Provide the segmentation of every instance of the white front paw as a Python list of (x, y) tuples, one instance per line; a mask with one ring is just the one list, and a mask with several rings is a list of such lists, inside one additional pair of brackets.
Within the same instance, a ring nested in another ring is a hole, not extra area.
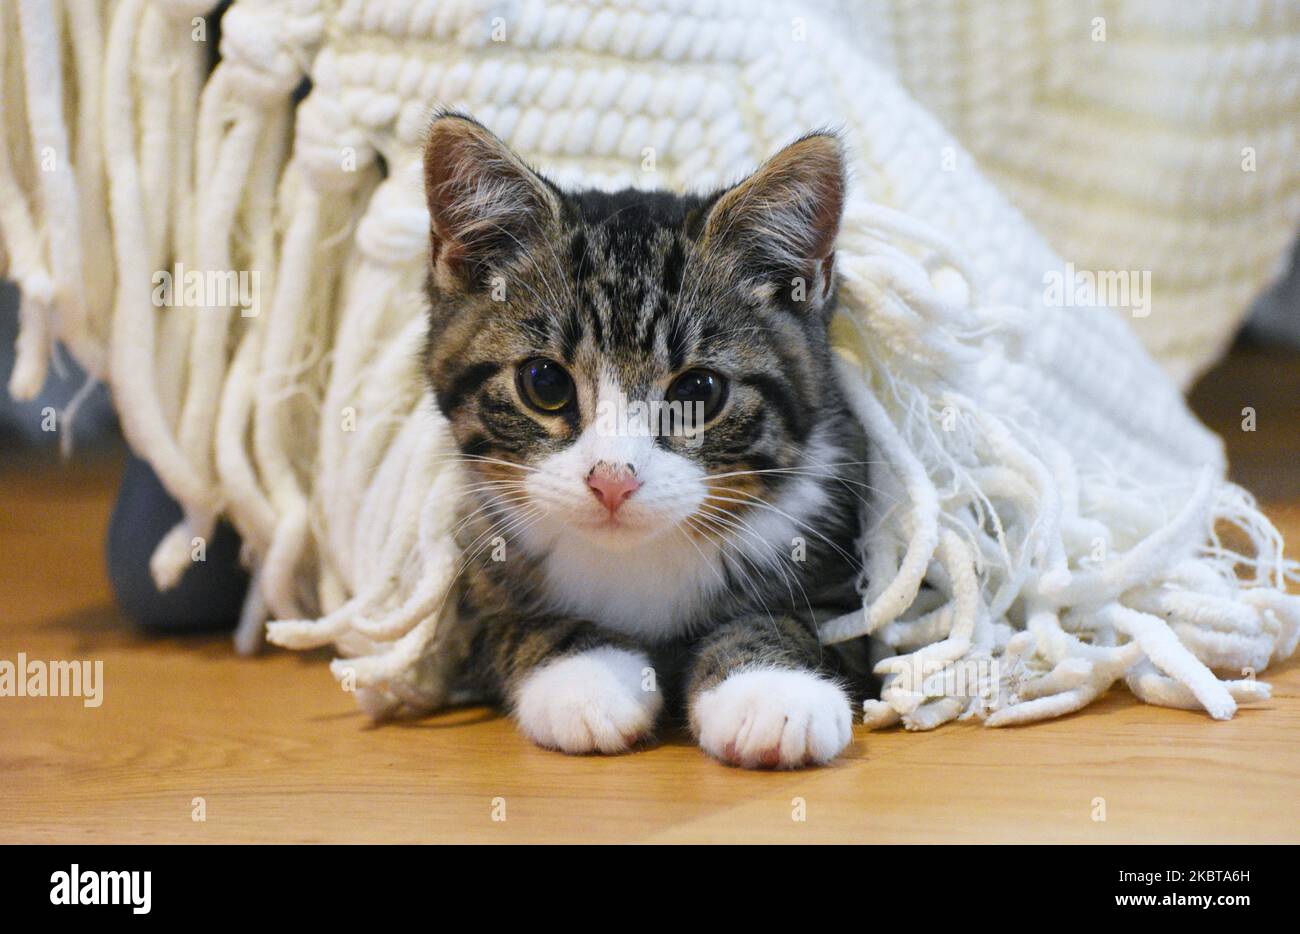
[(731, 675), (719, 685), (701, 694), (691, 706), (691, 724), (701, 747), (711, 755), (727, 763), (752, 768), (792, 768), (829, 762), (850, 743), (852, 718), (849, 700), (839, 686), (809, 671), (766, 669), (746, 671)]
[(526, 676), (517, 693), (514, 714), (521, 730), (537, 744), (569, 753), (615, 753), (625, 751), (652, 730), (663, 701), (655, 686), (655, 681), (644, 674), (650, 663), (645, 654), (604, 646), (544, 664)]

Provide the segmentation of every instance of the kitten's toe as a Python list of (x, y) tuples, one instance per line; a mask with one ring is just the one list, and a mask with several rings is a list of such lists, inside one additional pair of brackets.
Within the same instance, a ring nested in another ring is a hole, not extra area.
[(752, 768), (793, 768), (827, 763), (850, 743), (852, 715), (849, 701), (842, 689), (832, 682), (809, 671), (770, 669), (740, 672), (729, 677), (718, 686), (701, 694), (691, 706), (691, 724), (701, 747), (711, 755), (727, 763)]
[(616, 753), (625, 751), (650, 732), (663, 703), (658, 690), (645, 690), (645, 671), (651, 664), (644, 654), (607, 646), (548, 662), (529, 674), (518, 689), (513, 713), (521, 730), (537, 744), (569, 753)]

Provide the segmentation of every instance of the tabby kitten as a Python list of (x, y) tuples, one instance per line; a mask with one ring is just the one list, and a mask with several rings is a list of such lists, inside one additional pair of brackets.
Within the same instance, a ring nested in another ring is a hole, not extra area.
[(833, 253), (846, 183), (839, 143), (830, 135), (812, 134), (788, 146), (741, 184), (705, 197), (641, 191), (565, 192), (530, 169), (499, 139), (470, 118), (449, 113), (433, 122), (423, 161), (431, 222), (430, 325), (425, 364), (438, 404), (453, 429), (470, 481), (459, 532), (465, 559), (461, 612), (475, 632), (462, 687), (486, 692), (507, 707), (524, 733), (540, 745), (574, 753), (623, 751), (650, 735), (665, 706), (684, 711), (699, 745), (724, 762), (750, 767), (795, 767), (832, 760), (850, 742), (851, 708), (841, 661), (818, 644), (815, 621), (861, 607), (855, 589), (865, 441), (836, 388), (826, 330), (835, 300)]

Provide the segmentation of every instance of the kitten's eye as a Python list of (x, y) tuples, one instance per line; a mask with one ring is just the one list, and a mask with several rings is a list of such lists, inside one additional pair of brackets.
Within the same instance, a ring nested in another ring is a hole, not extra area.
[(704, 369), (692, 369), (678, 376), (669, 387), (666, 398), (669, 403), (678, 402), (685, 404), (702, 404), (705, 421), (712, 419), (720, 410), (727, 397), (727, 383), (725, 378), (716, 372)]
[(543, 358), (535, 358), (520, 365), (517, 372), (517, 378), (520, 394), (536, 410), (550, 414), (555, 414), (566, 408), (574, 398), (574, 385), (571, 377), (559, 363)]

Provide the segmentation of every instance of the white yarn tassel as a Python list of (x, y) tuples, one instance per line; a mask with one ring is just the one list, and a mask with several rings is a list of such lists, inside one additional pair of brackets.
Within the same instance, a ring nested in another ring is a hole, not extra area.
[[(45, 262), (43, 245), (25, 192), (19, 187), (10, 153), (20, 141), (27, 142), (27, 127), (18, 121), (14, 106), (19, 91), (6, 85), (0, 95), (0, 226), (8, 262), (8, 275), (18, 283), (21, 292), (19, 336), (15, 347), (15, 364), (8, 386), (11, 395), (19, 399), (33, 399), (44, 384), (53, 337), (50, 331), (54, 285)], [(14, 42), (18, 34), (17, 10), (7, 4), (0, 8), (0, 82), (4, 81), (11, 67), (7, 64), (11, 56), (22, 53), (21, 45)]]
[[(116, 8), (111, 27), (105, 66), (104, 103), (104, 140), (117, 263), (117, 284), (111, 343), (114, 399), (125, 434), (135, 450), (146, 453), (167, 490), (181, 502), (215, 515), (219, 498), (186, 459), (172, 433), (154, 382), (156, 318), (150, 292), (152, 277), (148, 245), (151, 241), (142, 211), (143, 195), (135, 148), (132, 72), (136, 31), (143, 11), (144, 0), (122, 0)], [(177, 549), (187, 562), (190, 542), (186, 536), (183, 549)]]
[[(232, 230), (263, 134), (289, 118), (289, 97), (301, 77), (311, 50), (319, 40), (322, 24), (319, 15), (285, 16), (273, 6), (236, 5), (222, 19), (222, 62), (205, 89), (201, 110), (199, 173), (205, 180), (197, 210), (196, 268), (208, 272), (224, 273), (232, 270)], [(178, 496), (186, 512), (181, 524), (160, 545), (150, 565), (160, 589), (172, 585), (186, 567), (186, 558), (174, 544), (187, 537), (209, 538), (216, 522), (216, 474), (214, 437), (224, 375), (228, 365), (232, 308), (227, 306), (201, 308), (191, 338), (186, 396), (179, 421), (179, 445), (205, 491), (203, 497)], [(233, 122), (223, 131), (215, 122), (233, 114)], [(257, 166), (260, 173), (277, 167)], [(288, 554), (286, 544), (276, 554)], [(283, 581), (283, 573), (271, 579)]]
[[(86, 303), (83, 289), (80, 214), (68, 132), (64, 120), (64, 67), (60, 17), (61, 5), (43, 0), (19, 0), (18, 9), (22, 32), (27, 114), (30, 130), (34, 164), (42, 168), (38, 173), (47, 241), (45, 245), (50, 263), (54, 294), (51, 299), (65, 319), (57, 329), (80, 338), (86, 332)], [(29, 392), (43, 366), (36, 362), (21, 382), (20, 389)], [(38, 307), (50, 308), (44, 298)]]
[[(329, 338), (320, 332), (313, 310), (317, 301), (328, 301), (334, 290), (337, 248), (332, 253), (321, 250), (321, 233), (344, 224), (351, 214), (352, 193), (362, 181), (370, 179), (369, 165), (374, 153), (357, 133), (349, 133), (337, 108), (325, 98), (311, 95), (298, 107), (294, 162), (289, 171), (297, 171), (293, 213), (283, 242), (275, 294), (267, 315), (254, 420), (254, 449), (260, 471), (280, 519), (274, 531), (262, 578), (266, 599), (274, 614), (284, 619), (303, 615), (298, 593), (298, 567), (307, 544), (308, 498), (298, 476), (308, 476), (311, 464), (294, 461), (291, 449), (314, 448), (313, 439), (303, 437), (303, 426), (294, 427), (292, 407), (310, 384), (302, 374), (307, 350)], [(319, 413), (312, 412), (312, 422), (319, 421)]]

